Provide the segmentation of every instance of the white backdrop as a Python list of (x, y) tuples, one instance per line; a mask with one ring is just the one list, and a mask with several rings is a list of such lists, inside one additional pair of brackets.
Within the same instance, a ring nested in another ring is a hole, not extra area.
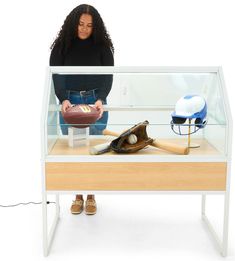
[[(41, 200), (40, 149), (40, 118), (45, 72), (50, 53), (49, 48), (61, 26), (67, 14), (77, 5), (83, 3), (78, 1), (46, 0), (37, 1), (27, 0), (8, 0), (0, 3), (0, 80), (1, 113), (0, 144), (1, 158), (0, 171), (1, 175), (0, 188), (0, 204), (8, 204), (20, 202)], [(115, 48), (115, 65), (122, 66), (126, 65), (155, 66), (222, 66), (232, 109), (234, 112), (233, 91), (235, 85), (234, 68), (235, 55), (234, 50), (235, 45), (234, 28), (235, 21), (233, 0), (177, 0), (147, 0), (143, 1), (121, 0), (117, 1), (99, 0), (86, 2), (96, 7), (101, 15), (113, 40)], [(10, 209), (0, 209), (2, 220), (0, 237), (5, 243), (1, 255), (5, 256), (4, 261), (19, 256), (27, 259), (35, 258), (35, 252), (26, 252), (29, 248), (34, 250), (39, 259), (41, 258), (41, 238), (40, 222), (36, 224), (36, 233), (31, 220), (40, 219), (40, 210), (20, 208)], [(32, 225), (31, 234), (24, 238), (24, 234), (16, 228), (23, 227), (25, 220)], [(231, 212), (234, 217), (234, 194), (235, 186), (232, 186)], [(231, 244), (235, 245), (234, 234), (231, 234)], [(20, 251), (10, 251), (20, 244)], [(229, 254), (234, 255), (234, 247)], [(232, 219), (231, 228), (235, 227)], [(7, 240), (11, 234), (15, 236)], [(27, 211), (27, 218), (23, 218)], [(135, 254), (134, 249), (130, 256)], [(199, 258), (204, 258), (203, 253)], [(175, 251), (174, 257), (178, 256)], [(16, 217), (10, 221), (12, 216)], [(31, 241), (29, 237), (34, 237)]]

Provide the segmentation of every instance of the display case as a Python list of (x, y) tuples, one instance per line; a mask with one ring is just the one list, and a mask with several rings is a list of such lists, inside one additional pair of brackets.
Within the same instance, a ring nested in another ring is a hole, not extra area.
[[(227, 252), (228, 236), (229, 191), (231, 166), (232, 120), (221, 67), (49, 67), (47, 71), (42, 113), (42, 166), (43, 188), (43, 229), (44, 255), (48, 254), (59, 216), (59, 195), (68, 193), (75, 194), (95, 194), (104, 192), (121, 193), (129, 192), (150, 193), (197, 193), (202, 195), (202, 217), (215, 238), (221, 253), (225, 256)], [(114, 139), (113, 135), (104, 135), (105, 132), (93, 135), (89, 133), (89, 127), (80, 129), (78, 125), (72, 126), (59, 121), (61, 106), (55, 94), (53, 79), (53, 75), (59, 75), (63, 77), (70, 75), (82, 75), (94, 80), (100, 77), (112, 76), (112, 87), (103, 110), (108, 111), (108, 124), (99, 128), (120, 134), (140, 122), (148, 120), (147, 135), (157, 141), (177, 147), (190, 147), (186, 154), (175, 152), (167, 147), (155, 146), (148, 146), (134, 153), (122, 154), (112, 150), (102, 154), (96, 155), (91, 154), (91, 149), (100, 144), (108, 144)], [(172, 124), (172, 114), (179, 99), (184, 96), (191, 96), (197, 95), (205, 99), (207, 107), (207, 112), (204, 126), (188, 135), (189, 131), (196, 127), (189, 121), (178, 125)], [(223, 234), (222, 241), (218, 237), (206, 215), (205, 203), (207, 194), (219, 194), (224, 197), (224, 211)], [(49, 236), (47, 222), (47, 194), (54, 194), (56, 198), (56, 214)], [(69, 135), (63, 135), (61, 131), (62, 125), (69, 128)], [(179, 135), (173, 131), (175, 127), (182, 129)]]

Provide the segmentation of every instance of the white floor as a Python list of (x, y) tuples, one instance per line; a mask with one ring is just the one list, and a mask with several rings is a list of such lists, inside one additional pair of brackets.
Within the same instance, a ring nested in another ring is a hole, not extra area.
[[(201, 203), (201, 195), (119, 195), (97, 195), (98, 213), (93, 216), (87, 216), (83, 213), (79, 215), (71, 215), (69, 210), (73, 195), (61, 195), (61, 216), (49, 256), (45, 259), (52, 260), (94, 260), (98, 258), (104, 260), (182, 260), (226, 260), (219, 254), (212, 238), (200, 217)], [(13, 260), (21, 258), (25, 260), (44, 260), (42, 249), (42, 213), (41, 205), (32, 205), (13, 208), (0, 208), (1, 221), (0, 226), (0, 235), (1, 243), (0, 260)], [(219, 233), (221, 235), (222, 218), (221, 212), (223, 203), (223, 196), (208, 196), (208, 214)], [(235, 215), (233, 207), (234, 203), (233, 197), (231, 201), (230, 224), (228, 260), (235, 260)], [(54, 204), (49, 204), (49, 216), (52, 217), (54, 209)]]

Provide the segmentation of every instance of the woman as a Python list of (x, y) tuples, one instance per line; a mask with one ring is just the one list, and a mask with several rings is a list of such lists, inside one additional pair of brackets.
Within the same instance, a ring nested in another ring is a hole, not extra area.
[[(83, 4), (74, 8), (66, 18), (62, 27), (57, 37), (51, 47), (50, 66), (114, 66), (114, 61), (113, 55), (114, 51), (113, 44), (100, 15), (96, 9), (89, 5)], [(90, 127), (90, 135), (98, 135), (102, 134), (102, 130), (106, 128), (108, 117), (108, 112), (103, 112), (103, 104), (106, 104), (106, 99), (112, 87), (112, 75), (62, 75), (54, 74), (53, 77), (56, 95), (62, 105), (62, 113), (74, 104), (93, 104), (100, 111), (100, 117), (96, 124)], [(83, 210), (84, 201), (82, 195), (77, 195), (71, 207), (71, 214), (80, 214)], [(85, 213), (90, 215), (95, 214), (97, 209), (94, 195), (88, 195), (85, 205)], [(64, 125), (62, 114), (60, 112), (60, 121), (62, 133), (67, 135), (68, 131), (68, 126)]]

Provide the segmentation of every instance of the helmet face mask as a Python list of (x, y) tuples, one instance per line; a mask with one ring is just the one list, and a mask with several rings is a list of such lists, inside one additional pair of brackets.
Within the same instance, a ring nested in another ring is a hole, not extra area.
[[(195, 133), (199, 130), (205, 127), (207, 123), (207, 121), (206, 120), (202, 122), (201, 123), (201, 119), (197, 118), (193, 121), (195, 122), (191, 121), (191, 123), (185, 123), (187, 119), (183, 119), (185, 120), (181, 122), (180, 124), (178, 120), (176, 124), (176, 122), (172, 120), (171, 123), (171, 128), (173, 131), (175, 133), (179, 135), (189, 135)], [(189, 130), (189, 126), (190, 128), (190, 133)], [(182, 118), (181, 120), (183, 120)]]
[(177, 102), (175, 107), (175, 111), (172, 114), (171, 129), (172, 127), (173, 132), (179, 135), (188, 135), (192, 134), (205, 127), (207, 122), (206, 119), (207, 111), (207, 107), (205, 99), (200, 96), (196, 95), (186, 95), (188, 96), (181, 97)]

